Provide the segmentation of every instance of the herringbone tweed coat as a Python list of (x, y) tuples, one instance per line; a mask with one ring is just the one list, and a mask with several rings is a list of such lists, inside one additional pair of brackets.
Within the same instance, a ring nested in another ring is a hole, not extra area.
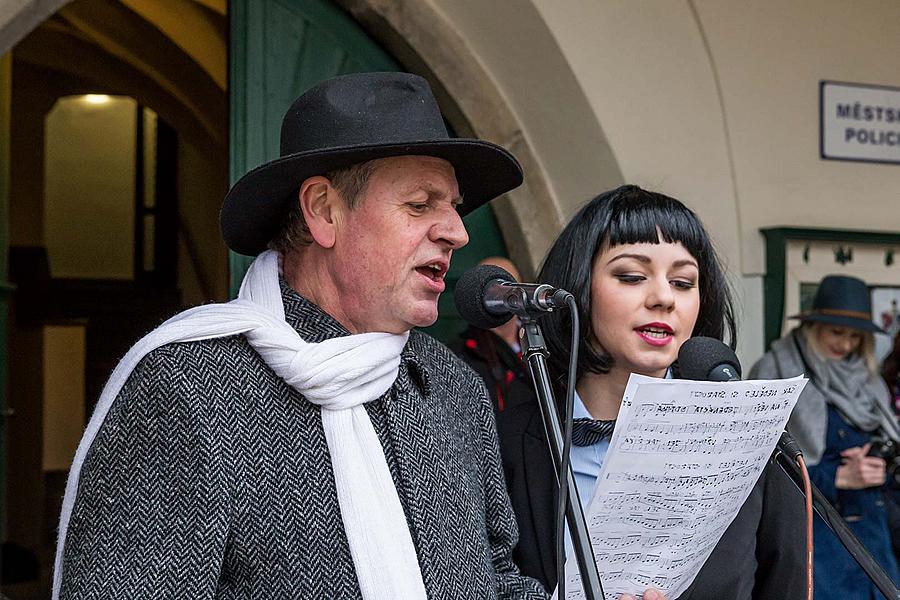
[[(275, 375), (241, 335), (227, 338), (169, 345), (152, 352), (139, 364), (120, 393), (87, 455), (66, 541), (61, 598), (99, 598), (360, 598), (360, 594), (343, 527), (319, 410)], [(412, 332), (403, 353), (398, 380), (383, 397), (366, 405), (381, 442), (405, 512), (429, 598), (546, 598), (538, 582), (520, 575), (510, 559), (518, 534), (504, 483), (490, 401), (479, 379), (442, 345), (422, 333)], [(339, 323), (281, 283), (287, 320), (311, 343), (348, 333)]]

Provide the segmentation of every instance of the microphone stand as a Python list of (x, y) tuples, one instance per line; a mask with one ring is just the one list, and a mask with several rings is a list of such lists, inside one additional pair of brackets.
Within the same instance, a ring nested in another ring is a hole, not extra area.
[[(546, 360), (548, 353), (541, 329), (533, 317), (519, 316), (523, 325), (522, 342), (523, 356), (528, 365), (537, 395), (558, 481), (562, 480), (560, 469), (564, 444), (559, 416), (551, 389)], [(571, 465), (565, 475), (565, 480), (568, 490), (566, 516), (586, 598), (590, 600), (603, 600), (604, 596), (588, 533), (586, 524)], [(557, 573), (560, 580), (565, 577), (565, 572)]]
[[(859, 540), (836, 510), (815, 485), (811, 484), (812, 503), (816, 512), (834, 533), (869, 578), (885, 597), (895, 599), (900, 598), (900, 592), (888, 575)], [(801, 494), (805, 497), (802, 474), (800, 468), (795, 461), (787, 452), (791, 452), (793, 441), (785, 443), (784, 433), (775, 453), (775, 458), (781, 468), (799, 489)]]

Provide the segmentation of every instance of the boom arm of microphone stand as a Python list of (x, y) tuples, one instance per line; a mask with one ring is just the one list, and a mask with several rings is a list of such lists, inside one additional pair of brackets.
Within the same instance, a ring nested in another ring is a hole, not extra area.
[[(527, 318), (523, 320), (523, 355), (529, 367), (538, 399), (558, 481), (562, 479), (559, 472), (562, 461), (563, 437), (559, 417), (550, 384), (546, 362), (546, 357), (548, 353), (540, 327), (534, 319)], [(590, 600), (602, 600), (604, 596), (596, 563), (594, 558), (586, 523), (576, 485), (572, 468), (570, 463), (565, 479), (568, 490), (566, 513), (574, 549), (586, 598)], [(558, 579), (565, 577), (565, 572), (558, 574)]]
[[(837, 511), (813, 483), (811, 489), (813, 506), (816, 512), (835, 534), (844, 546), (870, 579), (886, 598), (900, 598), (900, 592), (886, 572), (874, 559), (870, 553), (858, 539)], [(801, 494), (805, 496), (801, 471), (794, 458), (784, 453), (780, 447), (776, 450), (775, 458), (781, 468), (798, 488)]]

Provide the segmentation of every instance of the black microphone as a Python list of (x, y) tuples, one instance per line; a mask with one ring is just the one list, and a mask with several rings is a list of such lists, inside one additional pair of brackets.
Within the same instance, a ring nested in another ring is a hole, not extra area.
[(541, 313), (550, 312), (559, 307), (565, 306), (570, 293), (546, 284), (519, 283), (505, 270), (494, 265), (479, 265), (464, 272), (455, 288), (455, 305), (460, 315), (471, 324), (484, 329), (490, 329), (504, 324), (513, 316), (535, 316)]
[[(684, 342), (679, 351), (676, 372), (683, 379), (724, 382), (741, 380), (741, 365), (734, 351), (724, 343), (714, 338), (699, 336), (691, 338)], [(793, 459), (803, 454), (798, 445), (788, 433), (784, 430), (777, 444), (778, 450)]]
[(699, 336), (690, 338), (684, 342), (679, 350), (676, 372), (684, 379), (721, 382), (740, 381), (742, 371), (740, 363), (734, 351), (728, 346), (719, 340), (708, 337)]

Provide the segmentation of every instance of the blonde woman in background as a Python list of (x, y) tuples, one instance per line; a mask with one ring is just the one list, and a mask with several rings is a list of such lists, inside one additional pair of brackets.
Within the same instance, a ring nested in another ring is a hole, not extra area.
[[(870, 295), (866, 283), (854, 277), (831, 274), (821, 281), (810, 311), (797, 316), (802, 323), (772, 345), (772, 349), (750, 370), (750, 379), (786, 378), (804, 374), (810, 379), (789, 420), (788, 429), (803, 450), (812, 481), (835, 507), (856, 535), (896, 583), (898, 579), (898, 567), (892, 551), (884, 494), (889, 479), (885, 459), (870, 455), (873, 443), (882, 438), (898, 442), (896, 420), (889, 408), (889, 392), (878, 372), (874, 352), (874, 333), (885, 333), (872, 322)], [(815, 599), (820, 600), (867, 600), (883, 597), (823, 521), (817, 517), (814, 525)]]

